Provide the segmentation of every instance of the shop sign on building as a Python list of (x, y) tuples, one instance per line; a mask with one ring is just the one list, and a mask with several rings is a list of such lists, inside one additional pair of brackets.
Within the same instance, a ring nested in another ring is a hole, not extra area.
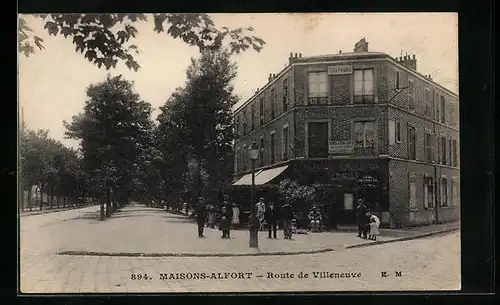
[(353, 141), (351, 140), (347, 140), (343, 141), (329, 141), (329, 148), (328, 150), (329, 154), (345, 155), (352, 154), (354, 151)]
[(352, 74), (352, 66), (350, 65), (339, 65), (335, 66), (329, 66), (328, 69), (328, 75), (337, 75)]

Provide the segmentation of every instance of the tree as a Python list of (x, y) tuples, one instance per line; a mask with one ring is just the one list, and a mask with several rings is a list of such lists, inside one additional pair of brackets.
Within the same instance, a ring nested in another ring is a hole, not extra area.
[[(187, 80), (185, 86), (177, 89), (165, 105), (161, 108), (162, 112), (158, 118), (159, 124), (157, 137), (159, 150), (162, 154), (166, 171), (172, 171), (177, 177), (180, 172), (184, 173), (182, 184), (176, 189), (179, 193), (185, 186), (190, 190), (184, 190), (192, 198), (200, 195), (213, 196), (225, 184), (232, 179), (232, 153), (233, 127), (232, 108), (238, 99), (233, 90), (232, 82), (236, 75), (236, 65), (230, 60), (231, 52), (224, 52), (204, 51), (199, 59), (193, 59), (187, 71)], [(196, 196), (192, 191), (198, 191)]]
[[(144, 14), (102, 14), (91, 13), (87, 14), (40, 14), (34, 15), (43, 20), (45, 24), (44, 28), (48, 31), (49, 35), (62, 35), (67, 38), (72, 38), (72, 42), (76, 46), (75, 51), (81, 53), (92, 63), (96, 64), (100, 69), (103, 65), (106, 69), (114, 68), (119, 60), (124, 62), (128, 68), (136, 71), (141, 67), (133, 57), (138, 53), (137, 46), (132, 43), (138, 32), (135, 23), (148, 21), (148, 17)], [(232, 29), (225, 27), (217, 28), (208, 14), (163, 13), (153, 14), (154, 30), (158, 33), (165, 32), (174, 39), (179, 39), (188, 45), (198, 47), (201, 52), (208, 50), (221, 50), (226, 46), (231, 53), (239, 53), (251, 48), (259, 52), (266, 43), (260, 38), (249, 33), (254, 32), (252, 27)], [(18, 29), (19, 45), (19, 51), (28, 56), (35, 52), (35, 45), (40, 50), (44, 48), (42, 39), (36, 35), (32, 35), (32, 31), (24, 19), (20, 16)]]
[(66, 137), (81, 140), (84, 168), (95, 193), (106, 194), (106, 201), (108, 217), (112, 210), (110, 197), (112, 191), (121, 205), (131, 198), (133, 192), (137, 191), (134, 187), (134, 178), (143, 170), (142, 165), (146, 160), (149, 147), (151, 146), (153, 125), (151, 119), (151, 105), (141, 100), (138, 94), (134, 93), (133, 84), (120, 76), (112, 77), (109, 74), (104, 82), (89, 86), (87, 90), (87, 100), (84, 107), (84, 112), (74, 116), (71, 123), (64, 122), (66, 129)]
[(316, 198), (318, 187), (317, 185), (302, 185), (297, 182), (293, 180), (288, 179), (284, 179), (279, 183), (278, 188), (278, 192), (283, 200), (288, 203), (294, 207), (297, 207), (298, 204), (305, 204), (305, 207), (308, 208), (314, 203)]

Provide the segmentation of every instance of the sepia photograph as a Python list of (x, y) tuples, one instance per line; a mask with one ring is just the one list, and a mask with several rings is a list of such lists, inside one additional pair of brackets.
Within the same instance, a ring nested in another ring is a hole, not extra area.
[(461, 287), (460, 196), (460, 132), (458, 83), (458, 13), (407, 13), (114, 13), (18, 14), (18, 294), (189, 293), (460, 291)]

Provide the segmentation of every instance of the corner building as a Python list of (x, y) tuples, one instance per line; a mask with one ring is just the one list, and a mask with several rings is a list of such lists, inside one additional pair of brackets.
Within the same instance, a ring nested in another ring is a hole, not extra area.
[(254, 141), (259, 145), (260, 153), (256, 165), (255, 184), (277, 184), (281, 179), (288, 178), (307, 184), (319, 183), (329, 189), (338, 224), (354, 224), (357, 198), (363, 198), (373, 211), (381, 216), (381, 225), (393, 227), (421, 225), (458, 220), (460, 203), (459, 152), (459, 106), (458, 95), (434, 82), (430, 76), (418, 73), (416, 56), (407, 55), (395, 58), (383, 53), (368, 51), (368, 43), (363, 39), (355, 44), (354, 52), (302, 58), (302, 54), (290, 54), (289, 63), (280, 73), (270, 75), (267, 84), (234, 112), (236, 128), (234, 173), (234, 185), (251, 185), (251, 162), (248, 157), (248, 147)]

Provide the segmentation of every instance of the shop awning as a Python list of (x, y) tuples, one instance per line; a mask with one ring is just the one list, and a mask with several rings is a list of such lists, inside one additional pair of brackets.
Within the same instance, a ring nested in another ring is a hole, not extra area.
[[(234, 183), (232, 184), (235, 185), (251, 185), (252, 183), (252, 175), (251, 173), (245, 175)], [(260, 170), (255, 173), (255, 181), (257, 181), (257, 176), (263, 171), (261, 170)]]
[(288, 167), (288, 165), (280, 167), (279, 167), (266, 170), (263, 171), (256, 176), (255, 180), (255, 184), (258, 185), (262, 185), (272, 180), (278, 176), (285, 171)]

